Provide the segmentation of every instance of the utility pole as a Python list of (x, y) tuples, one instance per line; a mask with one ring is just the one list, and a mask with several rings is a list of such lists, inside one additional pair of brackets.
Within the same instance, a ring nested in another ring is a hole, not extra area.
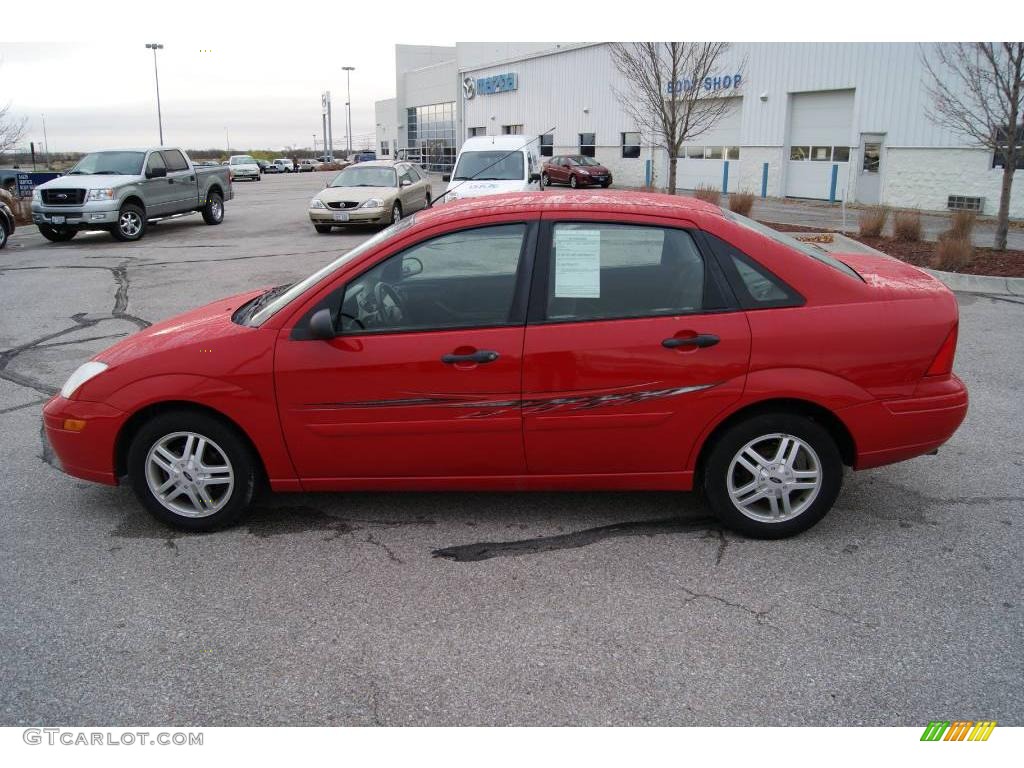
[(146, 49), (152, 49), (153, 53), (157, 103), (158, 109), (158, 119), (160, 146), (164, 145), (162, 129), (162, 116), (159, 87), (159, 81), (157, 59), (157, 51), (164, 48), (163, 44), (157, 43), (146, 43)]
[(344, 66), (342, 71), (346, 71), (347, 89), (347, 99), (346, 103), (347, 113), (347, 151), (351, 156), (352, 147), (351, 104), (350, 81), (350, 73), (355, 70), (355, 67), (349, 66)]
[(48, 171), (50, 168), (50, 160), (48, 147), (48, 143), (46, 131), (45, 114), (41, 114), (42, 123), (44, 138), (44, 152), (46, 167)]
[(230, 153), (230, 141), (228, 129), (229, 128), (225, 127), (226, 145), (226, 150), (229, 155)]

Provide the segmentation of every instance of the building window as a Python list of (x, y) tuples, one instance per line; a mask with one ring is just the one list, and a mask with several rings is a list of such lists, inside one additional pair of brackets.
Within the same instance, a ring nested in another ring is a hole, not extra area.
[(806, 146), (792, 146), (790, 150), (790, 161), (799, 161), (808, 160), (810, 156), (810, 147)]
[(640, 158), (640, 132), (623, 132), (621, 135), (622, 158)]
[[(998, 148), (993, 154), (992, 168), (1005, 168), (1007, 161), (1007, 156), (1009, 145), (1007, 140), (1009, 132), (1006, 128), (997, 129), (996, 136), (998, 143)], [(1017, 128), (1017, 154), (1015, 164), (1015, 169), (1019, 170), (1024, 168), (1024, 125)]]
[(584, 156), (591, 157), (595, 157), (596, 134), (592, 133), (579, 133), (579, 153)]
[(813, 146), (811, 152), (811, 161), (831, 161), (832, 147), (828, 146)]
[(513, 124), (509, 125), (502, 125), (502, 135), (521, 135), (523, 132), (523, 128), (522, 124)]
[(707, 147), (705, 156), (707, 160), (708, 159), (720, 160), (723, 159), (723, 147)]
[(881, 143), (865, 143), (864, 147), (863, 168), (864, 172), (876, 173), (879, 171), (880, 151), (881, 147)]
[(833, 162), (849, 162), (850, 152), (850, 147), (838, 147), (833, 147)]
[(687, 159), (704, 159), (704, 146), (690, 146), (685, 149)]
[(740, 157), (740, 148), (736, 146), (726, 147), (726, 159), (731, 160), (738, 160)]
[(410, 160), (431, 172), (451, 172), (457, 151), (456, 136), (455, 105), (453, 101), (437, 104), (407, 108), (407, 144)]
[(385, 156), (389, 155), (388, 145), (388, 141), (382, 141), (380, 146), (381, 150), (381, 156)]
[(544, 157), (551, 157), (553, 154), (553, 134), (545, 134), (539, 136), (540, 148), (540, 154)]
[(468, 130), (468, 137), (486, 136), (486, 127), (482, 126), (476, 127), (470, 127)]

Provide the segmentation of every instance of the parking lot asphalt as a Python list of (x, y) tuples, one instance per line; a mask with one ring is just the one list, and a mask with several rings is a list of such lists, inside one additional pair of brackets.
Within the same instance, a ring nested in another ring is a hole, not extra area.
[(174, 725), (922, 725), (934, 719), (989, 719), (1024, 726), (1024, 421), (1021, 417), (1024, 301), (963, 294), (957, 370), (970, 387), (971, 409), (964, 426), (938, 455), (849, 476), (836, 507), (819, 525), (794, 540), (748, 541), (718, 528), (689, 493), (450, 493), (269, 495), (243, 526), (209, 535), (185, 535), (162, 527), (145, 514), (129, 491), (70, 479), (55, 469), (40, 434), (40, 405), (81, 361), (137, 327), (248, 287), (292, 282), (362, 240), (364, 232), (316, 235), (305, 216), (306, 203), (326, 176), (312, 173), (238, 185), (222, 226), (209, 227), (197, 216), (161, 223), (137, 244), (117, 244), (106, 234), (81, 235), (67, 244), (48, 244), (32, 227), (21, 228), (0, 256), (0, 520), (0, 671), (0, 724)]

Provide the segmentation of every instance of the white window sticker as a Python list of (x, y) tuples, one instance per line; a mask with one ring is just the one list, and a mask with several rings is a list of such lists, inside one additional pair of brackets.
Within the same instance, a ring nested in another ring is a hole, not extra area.
[(601, 230), (573, 230), (555, 229), (555, 298), (600, 298), (600, 262)]

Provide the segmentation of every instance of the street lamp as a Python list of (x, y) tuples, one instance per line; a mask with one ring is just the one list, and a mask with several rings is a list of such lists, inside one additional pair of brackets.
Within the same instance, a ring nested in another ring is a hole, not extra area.
[(347, 151), (351, 156), (352, 148), (351, 110), (350, 81), (350, 73), (355, 70), (355, 67), (349, 66), (342, 67), (343, 71), (346, 71), (347, 89), (347, 100), (346, 104), (347, 112)]
[(157, 51), (164, 48), (163, 44), (157, 43), (146, 43), (145, 48), (153, 50), (155, 80), (156, 84), (156, 91), (158, 111), (158, 122), (159, 128), (160, 146), (163, 146), (162, 121), (159, 86), (159, 80), (157, 62)]

